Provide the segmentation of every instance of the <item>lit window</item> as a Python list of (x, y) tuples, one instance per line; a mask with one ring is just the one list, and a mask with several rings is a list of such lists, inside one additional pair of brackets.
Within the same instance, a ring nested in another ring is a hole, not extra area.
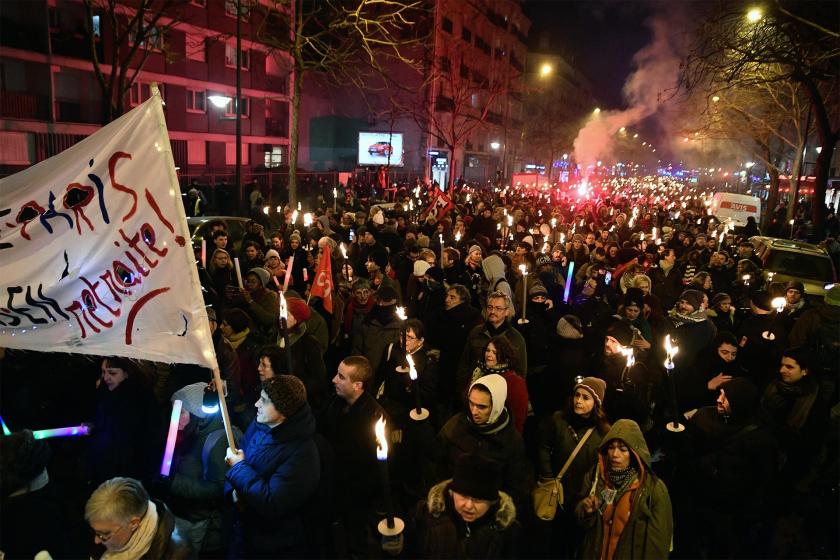
[[(227, 44), (225, 51), (225, 65), (229, 67), (236, 67), (236, 49), (235, 44)], [(248, 70), (250, 66), (250, 57), (248, 48), (241, 50), (241, 68), (244, 70)]]
[(264, 151), (264, 164), (266, 168), (273, 168), (280, 167), (283, 162), (283, 146), (272, 146), (271, 151)]
[[(243, 118), (248, 118), (250, 115), (250, 99), (246, 97), (242, 97), (241, 116)], [(232, 117), (236, 117), (236, 110), (234, 102), (235, 100), (232, 98), (226, 106), (225, 111), (225, 116)]]
[(206, 91), (202, 90), (198, 90), (186, 89), (186, 108), (188, 112), (206, 113)]

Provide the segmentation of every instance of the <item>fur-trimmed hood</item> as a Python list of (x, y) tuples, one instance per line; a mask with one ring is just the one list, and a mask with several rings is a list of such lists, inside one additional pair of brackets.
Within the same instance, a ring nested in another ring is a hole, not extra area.
[[(447, 491), (452, 479), (448, 479), (433, 486), (429, 491), (427, 497), (426, 504), (429, 514), (436, 518), (440, 517), (446, 510), (447, 506)], [(498, 529), (504, 530), (511, 526), (516, 520), (516, 508), (510, 495), (502, 491), (499, 491), (500, 500), (495, 512), (495, 518), (494, 523)]]

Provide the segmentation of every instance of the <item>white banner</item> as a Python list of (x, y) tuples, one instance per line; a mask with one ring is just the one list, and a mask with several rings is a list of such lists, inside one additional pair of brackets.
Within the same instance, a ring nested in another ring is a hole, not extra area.
[(149, 100), (62, 153), (0, 181), (0, 347), (100, 355), (114, 355), (165, 362), (191, 363), (213, 368), (217, 366), (159, 95), (153, 95)]

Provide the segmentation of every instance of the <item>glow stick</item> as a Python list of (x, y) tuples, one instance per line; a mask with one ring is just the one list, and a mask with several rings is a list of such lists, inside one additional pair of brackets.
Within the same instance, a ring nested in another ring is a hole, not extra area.
[(206, 268), (206, 240), (202, 238), (201, 243), (201, 258), (202, 268)]
[(239, 288), (242, 289), (244, 288), (243, 280), (242, 278), (239, 260), (237, 256), (234, 259), (235, 271), (238, 283)]
[(293, 267), (295, 255), (291, 255), (288, 262), (284, 279), (283, 287), (283, 291), (287, 291), (291, 277), (291, 272)]
[(178, 433), (178, 428), (182, 406), (182, 400), (174, 400), (173, 404), (166, 444), (160, 471), (160, 475), (168, 477), (170, 473), (173, 456)]
[(89, 435), (90, 428), (86, 425), (81, 425), (79, 426), (74, 426), (70, 427), (39, 430), (33, 432), (34, 438), (38, 440), (56, 437), (65, 437), (74, 436)]
[(5, 423), (1, 416), (0, 418), (0, 425), (2, 425), (2, 427), (3, 435), (8, 436), (12, 434), (12, 433)]
[(570, 260), (567, 275), (565, 288), (564, 293), (564, 302), (568, 303), (572, 281), (575, 262)]

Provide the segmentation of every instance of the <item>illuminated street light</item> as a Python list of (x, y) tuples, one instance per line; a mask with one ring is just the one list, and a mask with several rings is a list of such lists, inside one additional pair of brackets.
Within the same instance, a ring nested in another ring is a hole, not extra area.
[(565, 153), (562, 156), (563, 161), (568, 159), (568, 155), (569, 154)]
[(490, 143), (490, 145), (491, 149), (496, 150), (497, 150), (500, 148), (500, 144), (498, 141), (494, 141)]
[(541, 66), (540, 71), (540, 73), (543, 77), (547, 76), (551, 73), (553, 69), (551, 65), (547, 63), (545, 63)]
[(601, 111), (602, 110), (598, 107), (596, 107), (593, 112), (596, 115), (600, 113)]
[(715, 103), (720, 101), (720, 97), (716, 95), (712, 97), (712, 101), (715, 102)]
[(748, 11), (746, 16), (748, 21), (751, 23), (755, 23), (759, 21), (763, 18), (763, 11), (759, 8), (753, 8)]
[(228, 96), (221, 95), (215, 94), (217, 95), (212, 95), (208, 96), (208, 100), (217, 108), (225, 108), (232, 98)]

